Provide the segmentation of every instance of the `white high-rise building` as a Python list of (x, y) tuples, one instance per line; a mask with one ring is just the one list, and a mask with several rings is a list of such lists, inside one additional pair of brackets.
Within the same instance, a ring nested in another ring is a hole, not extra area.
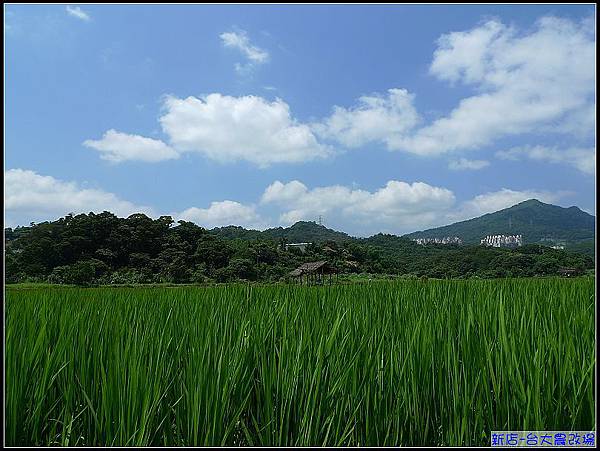
[(515, 235), (489, 235), (482, 239), (481, 238), (480, 244), (482, 245), (496, 247), (517, 247), (523, 245), (523, 238), (521, 234)]
[(419, 244), (423, 245), (430, 244), (456, 244), (461, 245), (463, 240), (458, 237), (454, 236), (455, 237), (432, 238), (418, 238), (411, 240)]

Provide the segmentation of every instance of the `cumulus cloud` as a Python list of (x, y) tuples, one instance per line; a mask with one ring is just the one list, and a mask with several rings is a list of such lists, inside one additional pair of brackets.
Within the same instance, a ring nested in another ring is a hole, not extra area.
[(257, 212), (254, 206), (241, 204), (239, 202), (228, 200), (217, 202), (212, 202), (208, 208), (202, 208), (192, 207), (187, 209), (180, 213), (173, 215), (177, 218), (195, 223), (206, 228), (212, 228), (222, 226), (235, 225), (255, 229), (265, 229), (265, 223)]
[(506, 160), (518, 161), (523, 159), (527, 159), (537, 161), (545, 161), (553, 163), (561, 163), (570, 165), (574, 167), (585, 174), (594, 175), (595, 173), (596, 153), (595, 148), (574, 148), (560, 149), (555, 147), (535, 146), (523, 146), (521, 147), (515, 147), (508, 150), (500, 151), (496, 152), (496, 157)]
[(66, 7), (66, 12), (70, 15), (84, 21), (90, 21), (91, 19), (90, 15), (84, 11), (78, 6), (73, 7), (69, 6)]
[(225, 32), (219, 35), (225, 47), (232, 48), (238, 50), (243, 54), (247, 61), (247, 64), (236, 63), (235, 68), (238, 73), (244, 73), (252, 69), (256, 65), (263, 64), (269, 61), (270, 57), (269, 53), (265, 50), (251, 44), (246, 32), (243, 30), (239, 30), (234, 32)]
[(455, 201), (454, 194), (449, 190), (419, 182), (410, 184), (402, 181), (388, 181), (384, 187), (373, 192), (336, 185), (310, 189), (298, 180), (287, 183), (276, 181), (265, 190), (261, 199), (262, 204), (274, 204), (284, 210), (280, 216), (280, 221), (285, 224), (290, 224), (300, 220), (313, 220), (319, 215), (326, 215), (330, 224), (336, 224), (344, 230), (352, 230), (359, 234), (375, 233), (382, 231), (397, 233), (410, 230), (418, 224), (429, 224), (435, 220), (438, 211), (448, 209)]
[(326, 157), (331, 154), (331, 150), (318, 142), (310, 128), (294, 119), (287, 104), (280, 99), (270, 102), (261, 97), (253, 96), (233, 97), (215, 93), (199, 98), (192, 96), (182, 99), (171, 96), (165, 98), (164, 106), (165, 114), (159, 118), (164, 132), (168, 135), (172, 146), (181, 152), (196, 152), (219, 162), (248, 161), (264, 167), (274, 163), (297, 163)]
[(390, 150), (400, 150), (414, 154), (435, 156), (449, 152), (476, 149), (492, 144), (494, 140), (507, 136), (548, 133), (568, 135), (577, 139), (593, 136), (595, 120), (595, 37), (593, 21), (585, 20), (579, 22), (553, 17), (542, 17), (531, 30), (523, 32), (496, 20), (490, 20), (468, 31), (453, 32), (441, 36), (430, 67), (430, 73), (440, 80), (473, 88), (477, 94), (463, 99), (450, 113), (424, 126), (420, 126), (422, 121), (414, 106), (414, 95), (403, 89), (390, 89), (386, 95), (376, 94), (359, 98), (358, 105), (348, 109), (336, 106), (331, 116), (312, 126), (323, 139), (333, 139), (347, 147), (358, 147), (371, 142), (381, 142)]
[(299, 199), (303, 197), (308, 192), (308, 188), (304, 184), (296, 180), (290, 182), (285, 184), (279, 181), (276, 181), (266, 188), (261, 198), (261, 203), (272, 203), (285, 204), (289, 202), (297, 203)]
[(101, 140), (86, 140), (83, 144), (100, 152), (102, 159), (117, 163), (130, 160), (150, 162), (156, 162), (165, 160), (178, 158), (180, 154), (162, 141), (141, 136), (122, 133), (112, 129), (105, 132)]
[(31, 170), (11, 169), (5, 172), (5, 203), (6, 221), (8, 226), (27, 225), (32, 221), (54, 220), (69, 213), (87, 213), (91, 211), (99, 213), (106, 210), (110, 211), (119, 216), (128, 216), (134, 213), (140, 213), (152, 214), (152, 208), (136, 205), (128, 201), (118, 198), (115, 194), (98, 189), (83, 188), (74, 182), (63, 181), (50, 176), (41, 175)]
[(100, 140), (86, 140), (83, 144), (101, 152), (101, 158), (117, 163), (129, 160), (154, 162), (178, 158), (182, 152), (194, 152), (221, 163), (247, 161), (264, 168), (276, 163), (299, 163), (328, 157), (334, 153), (330, 147), (319, 142), (309, 126), (298, 121), (293, 117), (287, 104), (280, 99), (270, 101), (258, 96), (235, 97), (214, 93), (200, 98), (192, 96), (185, 98), (165, 96), (162, 116), (158, 119), (170, 143), (137, 135), (108, 130)]
[(485, 160), (472, 160), (464, 158), (461, 158), (457, 160), (450, 161), (448, 165), (449, 169), (454, 170), (480, 170), (490, 165), (489, 161)]
[(386, 95), (375, 94), (367, 96), (363, 96), (358, 99), (358, 105), (348, 109), (335, 105), (332, 115), (320, 122), (312, 126), (322, 138), (335, 140), (350, 148), (359, 147), (371, 142), (382, 142), (389, 148), (394, 148), (394, 142), (401, 138), (418, 123), (419, 117), (413, 105), (414, 96), (404, 89), (389, 89)]
[(395, 148), (423, 155), (434, 155), (456, 150), (464, 150), (482, 147), (504, 136), (544, 132), (575, 133), (577, 124), (585, 123), (587, 129), (577, 133), (589, 136), (593, 131), (592, 108), (595, 103), (595, 38), (593, 22), (587, 21), (577, 22), (553, 17), (544, 17), (537, 22), (533, 30), (523, 33), (496, 20), (491, 20), (471, 30), (443, 35), (439, 40), (430, 69), (431, 74), (442, 80), (474, 87), (478, 94), (460, 101), (459, 105), (447, 115), (416, 131), (409, 137), (395, 143)]

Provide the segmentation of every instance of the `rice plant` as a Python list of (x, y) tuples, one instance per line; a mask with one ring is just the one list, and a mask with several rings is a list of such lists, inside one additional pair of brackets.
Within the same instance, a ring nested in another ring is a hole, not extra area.
[(429, 280), (312, 287), (288, 285), (229, 285), (210, 287), (151, 288), (75, 288), (7, 290), (5, 304), (6, 444), (11, 445), (279, 445), (283, 446), (304, 445), (488, 445), (491, 430), (592, 430), (595, 426), (595, 392), (594, 279)]

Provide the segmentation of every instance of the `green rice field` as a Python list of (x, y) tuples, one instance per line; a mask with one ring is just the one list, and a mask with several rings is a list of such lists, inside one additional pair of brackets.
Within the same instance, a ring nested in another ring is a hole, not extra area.
[(593, 278), (568, 279), (444, 280), (412, 280), (324, 286), (272, 285), (228, 285), (208, 287), (44, 288), (7, 289), (5, 302), (5, 429), (6, 445), (282, 445), (363, 445), (489, 445), (491, 430), (595, 430), (595, 295)]

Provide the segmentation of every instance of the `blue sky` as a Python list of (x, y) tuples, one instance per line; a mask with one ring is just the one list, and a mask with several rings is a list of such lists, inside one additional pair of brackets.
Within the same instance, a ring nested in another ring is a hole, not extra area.
[(260, 229), (323, 217), (325, 225), (356, 235), (369, 235), (380, 231), (400, 234), (473, 217), (531, 198), (595, 212), (595, 13), (593, 5), (384, 6), (94, 5), (6, 5), (5, 10), (5, 214), (7, 226), (55, 219), (67, 213), (109, 210), (123, 216), (140, 210), (154, 217), (167, 214), (208, 227), (233, 224)]

